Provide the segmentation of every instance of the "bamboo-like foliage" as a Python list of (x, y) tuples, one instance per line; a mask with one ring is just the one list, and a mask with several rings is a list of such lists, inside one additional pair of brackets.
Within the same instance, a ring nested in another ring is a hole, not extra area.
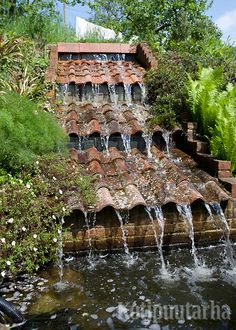
[(214, 69), (210, 68), (201, 68), (199, 71), (199, 80), (193, 80), (189, 76), (188, 91), (188, 104), (193, 116), (193, 120), (197, 121), (198, 123), (200, 133), (206, 137), (210, 144), (212, 155), (220, 159), (230, 160), (232, 163), (232, 170), (236, 171), (236, 86), (230, 83), (229, 82), (224, 90), (224, 75), (221, 68)]

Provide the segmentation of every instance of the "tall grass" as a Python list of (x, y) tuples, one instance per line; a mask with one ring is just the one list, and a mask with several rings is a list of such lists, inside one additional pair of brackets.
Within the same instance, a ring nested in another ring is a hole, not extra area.
[(34, 39), (38, 44), (43, 45), (52, 43), (65, 42), (74, 42), (78, 41), (74, 30), (63, 23), (61, 19), (57, 16), (53, 17), (33, 13), (23, 16), (16, 17), (11, 21), (4, 20), (4, 30), (18, 36)]
[(193, 80), (189, 76), (188, 93), (188, 104), (193, 116), (193, 119), (198, 122), (199, 130), (209, 141), (212, 155), (220, 159), (230, 160), (232, 163), (232, 170), (236, 172), (236, 86), (230, 83), (224, 89), (225, 81), (223, 72), (221, 68), (214, 69), (210, 68), (203, 68), (199, 70), (199, 75), (198, 80)]

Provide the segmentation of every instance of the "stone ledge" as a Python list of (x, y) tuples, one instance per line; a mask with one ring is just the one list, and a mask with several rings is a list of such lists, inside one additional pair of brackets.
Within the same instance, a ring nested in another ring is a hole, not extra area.
[(236, 198), (236, 178), (234, 177), (228, 177), (226, 178), (220, 178), (220, 182), (222, 182), (226, 189), (231, 192), (232, 197), (235, 198)]

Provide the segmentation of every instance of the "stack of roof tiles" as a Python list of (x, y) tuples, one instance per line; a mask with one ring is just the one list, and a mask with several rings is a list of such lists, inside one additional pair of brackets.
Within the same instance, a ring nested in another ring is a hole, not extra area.
[[(131, 209), (139, 205), (148, 206), (163, 205), (168, 203), (185, 204), (190, 204), (197, 200), (201, 200), (207, 202), (228, 200), (230, 196), (219, 186), (218, 181), (199, 169), (194, 161), (187, 155), (176, 149), (172, 149), (172, 158), (155, 146), (151, 147), (151, 155), (145, 154), (134, 148), (129, 155), (124, 151), (120, 151), (113, 147), (107, 151), (99, 152), (95, 147), (82, 151), (71, 149), (71, 155), (79, 164), (87, 169), (87, 174), (95, 176), (94, 187), (97, 197), (96, 204), (90, 206), (98, 212), (108, 206), (118, 209)], [(142, 83), (145, 70), (157, 64), (156, 60), (146, 47), (141, 45), (134, 47), (127, 45), (89, 44), (64, 44), (53, 46), (51, 50), (51, 62), (47, 75), (47, 79), (61, 83), (74, 83), (79, 85), (90, 84), (131, 84)], [(145, 121), (149, 118), (148, 108), (140, 105), (133, 108), (124, 103), (117, 105), (105, 102), (95, 106), (92, 102), (82, 104), (72, 100), (69, 104), (60, 106), (61, 110), (60, 118), (69, 135), (84, 136), (89, 136), (96, 133), (102, 136), (110, 136), (114, 134), (122, 134), (131, 135), (149, 131)], [(63, 53), (123, 53), (136, 54), (138, 62), (130, 61), (123, 62), (86, 60), (58, 60), (58, 54)], [(79, 209), (84, 211), (86, 207), (82, 205), (79, 197), (75, 195), (69, 202), (72, 209)], [(157, 126), (156, 131), (162, 132)], [(119, 69), (121, 64), (123, 69)]]

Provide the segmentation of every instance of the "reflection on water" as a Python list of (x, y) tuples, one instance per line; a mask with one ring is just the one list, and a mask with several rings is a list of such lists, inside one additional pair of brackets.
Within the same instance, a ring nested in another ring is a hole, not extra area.
[[(27, 324), (18, 329), (42, 329), (46, 330), (59, 329), (92, 329), (164, 329), (236, 329), (236, 300), (234, 294), (236, 286), (236, 269), (230, 269), (228, 264), (224, 262), (225, 257), (222, 253), (222, 247), (199, 248), (198, 255), (202, 262), (201, 266), (195, 265), (187, 249), (165, 251), (165, 259), (168, 265), (168, 277), (161, 270), (161, 265), (156, 257), (156, 251), (150, 252), (139, 252), (132, 266), (128, 268), (124, 254), (98, 255), (94, 257), (94, 268), (89, 267), (88, 257), (66, 258), (64, 262), (64, 271), (63, 282), (58, 287), (58, 268), (52, 268), (40, 274), (40, 278), (35, 278), (30, 285), (27, 279), (18, 283), (14, 291), (6, 292), (9, 287), (1, 288), (9, 298), (16, 296), (11, 300), (20, 307), (26, 306), (25, 314), (28, 320)], [(220, 317), (227, 319), (217, 320), (211, 319), (218, 317), (218, 311)], [(199, 317), (208, 319), (198, 321)], [(207, 312), (204, 316), (204, 307)], [(232, 314), (228, 313), (230, 308)]]

